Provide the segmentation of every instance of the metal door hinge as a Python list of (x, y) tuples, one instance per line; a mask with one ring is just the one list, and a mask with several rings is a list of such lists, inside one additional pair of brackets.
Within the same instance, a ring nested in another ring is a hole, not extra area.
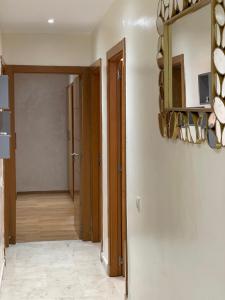
[(16, 131), (14, 137), (15, 135), (15, 146), (14, 144), (15, 151), (17, 148), (17, 134)]
[(119, 259), (119, 265), (123, 265), (124, 264), (124, 260), (123, 257), (120, 256)]
[(102, 165), (102, 160), (100, 156), (98, 162), (99, 163), (99, 167), (103, 166)]
[(118, 70), (117, 74), (117, 78), (118, 80), (122, 79), (122, 74), (120, 70)]

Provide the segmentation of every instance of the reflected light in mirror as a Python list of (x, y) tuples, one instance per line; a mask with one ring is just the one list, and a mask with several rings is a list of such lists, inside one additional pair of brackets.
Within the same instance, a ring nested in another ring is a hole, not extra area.
[(155, 26), (155, 18), (145, 17), (140, 17), (140, 18), (132, 20), (133, 19), (123, 20), (123, 26), (126, 27), (140, 27), (144, 29), (154, 28)]

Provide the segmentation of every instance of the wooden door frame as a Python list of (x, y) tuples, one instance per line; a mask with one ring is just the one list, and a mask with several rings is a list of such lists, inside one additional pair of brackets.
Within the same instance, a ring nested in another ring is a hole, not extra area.
[(82, 140), (83, 154), (82, 152), (83, 161), (81, 173), (82, 181), (81, 185), (82, 195), (81, 193), (82, 202), (81, 221), (82, 225), (81, 236), (80, 238), (85, 241), (90, 240), (90, 213), (91, 209), (90, 192), (91, 192), (90, 177), (90, 112), (89, 69), (88, 67), (74, 66), (45, 66), (23, 65), (5, 65), (3, 67), (3, 73), (9, 76), (9, 95), (10, 99), (11, 121), (11, 156), (9, 160), (5, 160), (4, 163), (5, 209), (5, 246), (7, 247), (11, 244), (16, 244), (16, 200), (17, 196), (16, 187), (16, 160), (15, 156), (16, 142), (15, 123), (14, 78), (15, 74), (21, 73), (46, 74), (58, 74), (79, 75), (83, 84), (82, 97)]
[(109, 249), (109, 264), (108, 268), (109, 276), (113, 277), (122, 275), (121, 267), (118, 256), (121, 245), (118, 238), (118, 231), (117, 229), (119, 225), (118, 214), (118, 208), (119, 204), (117, 192), (118, 168), (118, 158), (115, 149), (115, 142), (118, 138), (117, 129), (116, 130), (118, 119), (118, 104), (115, 100), (117, 96), (116, 93), (117, 69), (118, 60), (123, 59), (124, 69), (122, 87), (122, 121), (121, 125), (122, 135), (122, 189), (122, 204), (124, 211), (125, 229), (126, 242), (125, 259), (124, 263), (126, 263), (126, 284), (128, 284), (128, 274), (127, 251), (127, 215), (126, 186), (126, 40), (124, 39), (110, 50), (107, 53), (108, 95), (108, 105), (107, 103), (108, 111), (108, 221)]
[[(102, 222), (102, 60), (101, 58), (91, 65), (90, 70), (90, 78), (91, 100), (91, 128), (92, 132), (91, 137), (91, 151), (92, 155), (91, 166), (92, 174), (91, 178), (92, 192), (92, 227), (92, 242), (102, 242), (103, 223)], [(96, 96), (96, 84), (99, 90)], [(96, 183), (95, 179), (97, 174), (98, 179)], [(96, 188), (98, 191), (98, 195), (96, 195)]]

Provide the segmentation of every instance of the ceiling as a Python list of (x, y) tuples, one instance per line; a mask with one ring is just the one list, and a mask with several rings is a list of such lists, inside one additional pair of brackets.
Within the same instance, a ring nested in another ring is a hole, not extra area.
[[(2, 32), (13, 33), (88, 33), (93, 30), (109, 8), (114, 0), (0, 0), (0, 28)], [(53, 18), (55, 19), (55, 24), (48, 24), (48, 19)]]

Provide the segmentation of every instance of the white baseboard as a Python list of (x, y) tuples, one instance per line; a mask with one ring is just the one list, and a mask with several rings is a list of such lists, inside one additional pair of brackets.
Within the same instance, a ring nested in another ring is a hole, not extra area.
[(108, 261), (104, 255), (104, 254), (102, 251), (100, 254), (100, 259), (107, 274), (108, 274)]
[(5, 261), (3, 261), (1, 266), (0, 267), (0, 289), (1, 287), (1, 286), (3, 278), (4, 269), (5, 265)]

